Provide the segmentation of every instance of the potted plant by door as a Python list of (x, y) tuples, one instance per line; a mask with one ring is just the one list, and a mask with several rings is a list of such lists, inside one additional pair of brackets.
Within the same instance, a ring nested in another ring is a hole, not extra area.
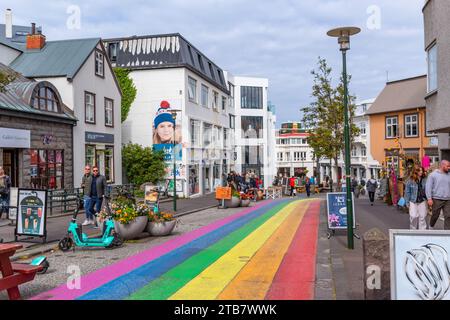
[(169, 213), (161, 212), (156, 212), (148, 211), (148, 221), (147, 225), (146, 230), (150, 235), (155, 236), (163, 236), (171, 234), (177, 223), (177, 221), (173, 215)]
[(240, 206), (241, 202), (241, 198), (240, 193), (233, 188), (232, 191), (232, 196), (230, 200), (225, 200), (225, 207), (230, 208), (235, 208)]
[(113, 218), (115, 221), (115, 230), (124, 240), (128, 240), (137, 238), (145, 229), (148, 221), (148, 217), (147, 213), (149, 210), (147, 206), (140, 204), (121, 204), (113, 203), (111, 207), (114, 213)]
[(241, 201), (241, 207), (248, 207), (250, 204), (250, 197), (249, 195), (245, 193), (241, 193), (240, 195)]

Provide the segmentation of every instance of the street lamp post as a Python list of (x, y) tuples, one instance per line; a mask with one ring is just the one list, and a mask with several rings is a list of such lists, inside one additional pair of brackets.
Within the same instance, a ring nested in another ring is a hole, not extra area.
[(176, 145), (176, 120), (177, 114), (180, 110), (173, 109), (171, 110), (170, 110), (172, 117), (174, 121), (173, 128), (173, 146), (172, 150), (173, 156), (173, 202), (173, 209), (175, 213), (177, 210), (177, 205), (176, 176), (176, 149), (175, 151)]
[(327, 35), (331, 37), (337, 37), (341, 53), (342, 51), (343, 67), (344, 97), (344, 109), (345, 117), (344, 121), (345, 151), (345, 160), (346, 182), (346, 196), (347, 218), (347, 235), (348, 249), (354, 249), (354, 244), (353, 237), (354, 239), (353, 220), (353, 210), (351, 190), (350, 169), (350, 130), (349, 121), (348, 98), (347, 78), (346, 61), (346, 53), (350, 48), (350, 36), (360, 33), (361, 29), (356, 27), (344, 27), (333, 29), (327, 32)]

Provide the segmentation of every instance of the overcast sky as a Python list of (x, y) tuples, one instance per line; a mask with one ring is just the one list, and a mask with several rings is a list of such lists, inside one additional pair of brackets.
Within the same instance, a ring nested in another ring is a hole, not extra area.
[[(236, 74), (269, 78), (269, 100), (276, 105), (278, 127), (281, 122), (300, 119), (299, 108), (310, 103), (312, 80), (310, 72), (315, 66), (319, 56), (327, 59), (333, 68), (334, 78), (338, 79), (341, 68), (341, 58), (336, 39), (327, 37), (326, 32), (332, 28), (345, 25), (359, 26), (363, 31), (353, 38), (348, 56), (348, 68), (353, 78), (349, 89), (360, 100), (375, 98), (385, 84), (388, 74), (389, 81), (427, 73), (423, 41), (423, 18), (422, 14), (423, 0), (214, 0), (145, 0), (129, 1), (97, 0), (49, 1), (2, 0), (0, 9), (4, 12), (7, 7), (13, 9), (13, 24), (28, 25), (33, 22), (42, 27), (48, 40), (90, 37), (115, 37), (178, 32), (222, 68)], [(4, 13), (0, 20), (4, 24)]]

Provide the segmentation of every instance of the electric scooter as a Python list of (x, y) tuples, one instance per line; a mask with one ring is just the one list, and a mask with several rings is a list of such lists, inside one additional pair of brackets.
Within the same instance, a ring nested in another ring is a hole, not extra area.
[(114, 222), (111, 217), (112, 216), (109, 201), (109, 196), (104, 195), (104, 198), (106, 203), (105, 204), (107, 215), (107, 217), (103, 225), (102, 237), (98, 237), (90, 238), (82, 232), (82, 225), (76, 221), (79, 210), (82, 206), (82, 199), (79, 197), (77, 208), (74, 213), (68, 229), (68, 235), (59, 241), (58, 246), (61, 251), (65, 252), (69, 250), (73, 247), (74, 251), (76, 246), (81, 247), (95, 247), (114, 248), (122, 245), (123, 241), (119, 234), (116, 233), (114, 227)]

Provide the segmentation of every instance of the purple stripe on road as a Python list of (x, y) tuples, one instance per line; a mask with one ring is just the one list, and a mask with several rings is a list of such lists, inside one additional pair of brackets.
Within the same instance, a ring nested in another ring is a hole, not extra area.
[(35, 296), (30, 300), (72, 300), (121, 276), (167, 253), (227, 224), (269, 203), (265, 201), (261, 203), (226, 218), (222, 219), (211, 224), (200, 228), (148, 249), (144, 251), (113, 264), (100, 269), (81, 277), (81, 289), (68, 289), (66, 283), (56, 288)]

